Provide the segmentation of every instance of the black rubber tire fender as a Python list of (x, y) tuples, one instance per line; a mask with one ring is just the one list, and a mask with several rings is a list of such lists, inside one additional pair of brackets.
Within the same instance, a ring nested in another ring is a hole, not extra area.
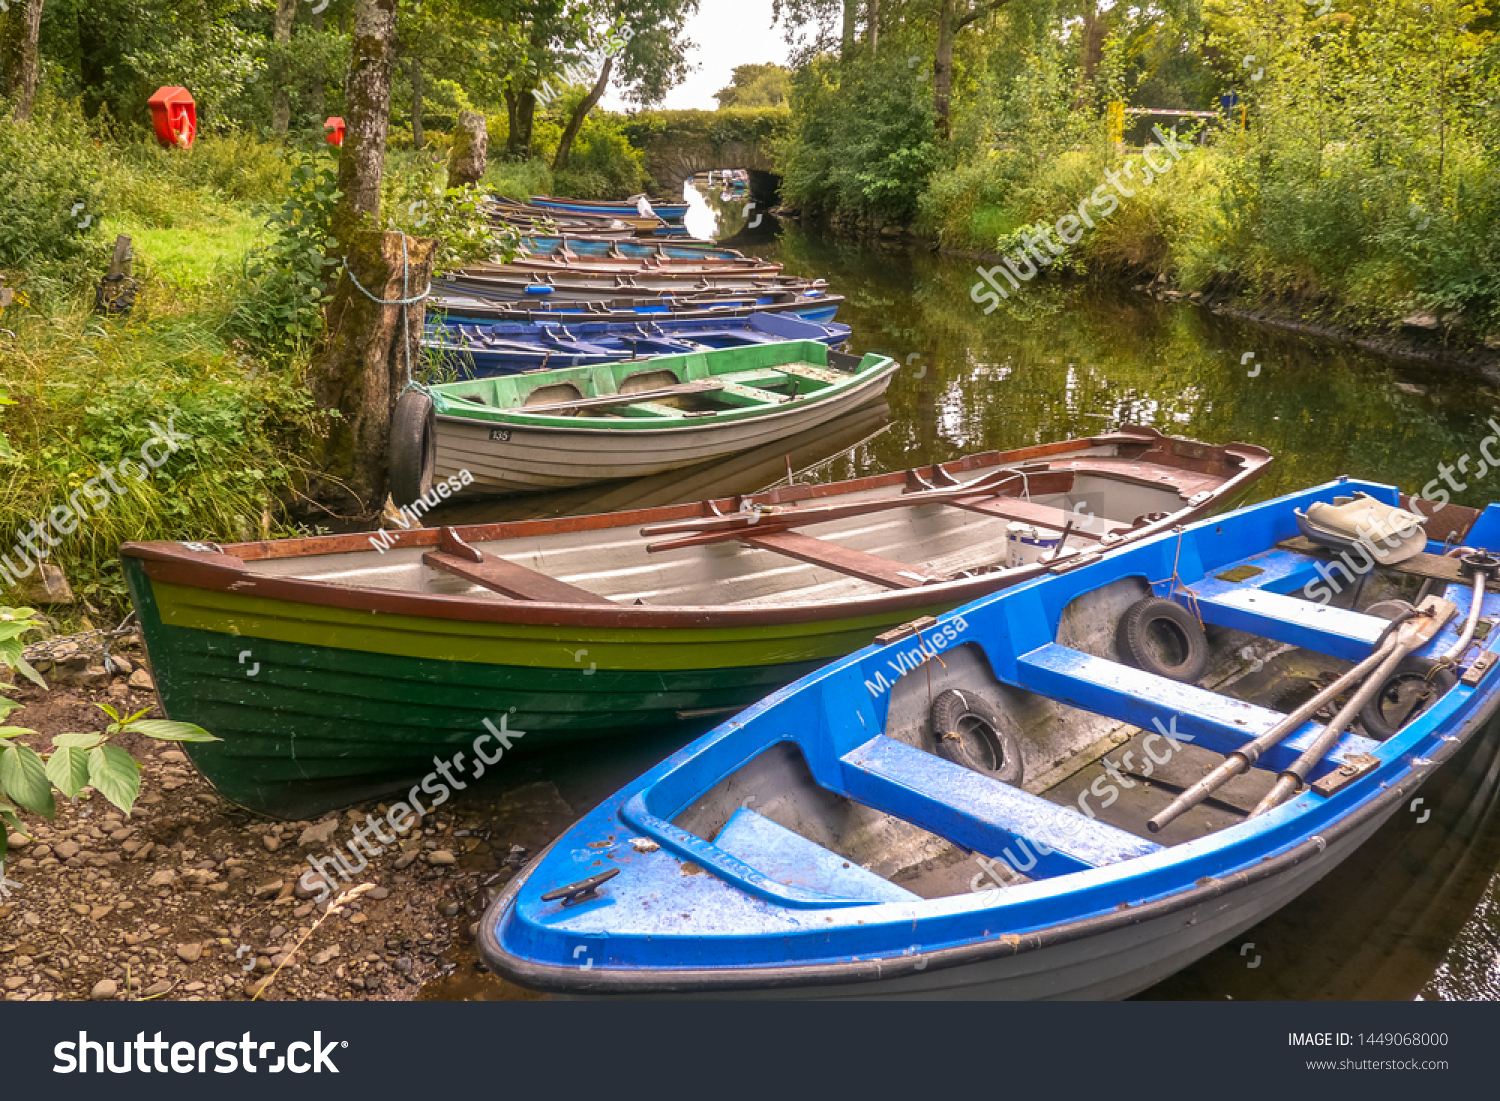
[[(1191, 612), (1176, 602), (1162, 597), (1149, 596), (1129, 606), (1117, 625), (1116, 643), (1119, 653), (1129, 663), (1140, 669), (1183, 682), (1192, 683), (1200, 679), (1206, 671), (1209, 654), (1207, 638), (1203, 628)], [(1169, 654), (1161, 643), (1162, 635), (1174, 643), (1175, 654)]]
[(1402, 683), (1425, 679), (1429, 681), (1432, 689), (1430, 696), (1407, 714), (1402, 725), (1415, 718), (1440, 696), (1457, 685), (1457, 677), (1449, 667), (1424, 659), (1409, 656), (1400, 663), (1379, 690), (1360, 711), (1359, 718), (1367, 736), (1382, 742), (1395, 734), (1399, 729), (1384, 712), (1383, 704), (1394, 702), (1393, 695)]
[(395, 505), (402, 507), (412, 504), (431, 489), (436, 461), (436, 430), (434, 406), (429, 396), (420, 390), (412, 389), (402, 394), (397, 401), (390, 428), (388, 454), (390, 494)]
[(1018, 742), (1009, 729), (1009, 724), (996, 708), (977, 693), (970, 690), (947, 689), (931, 704), (930, 719), (939, 755), (970, 770), (1014, 786), (1019, 786), (1024, 778), (1024, 763)]

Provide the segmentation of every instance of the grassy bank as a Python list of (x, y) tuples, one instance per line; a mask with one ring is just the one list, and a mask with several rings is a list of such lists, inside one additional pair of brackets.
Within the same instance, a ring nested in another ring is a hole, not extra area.
[[(297, 271), (320, 272), (315, 256), (289, 259), (283, 218), (310, 218), (327, 201), (335, 153), (313, 145), (299, 151), (244, 135), (203, 136), (189, 152), (163, 149), (140, 133), (124, 136), (82, 119), (71, 104), (49, 100), (26, 129), (0, 124), (0, 275), (17, 296), (0, 316), (0, 567), (34, 582), (37, 547), (62, 570), (80, 603), (56, 610), (65, 625), (122, 614), (126, 601), (117, 550), (124, 541), (158, 539), (223, 542), (294, 534), (306, 443), (323, 425), (303, 385), (319, 304)], [(469, 202), (444, 195), (444, 137), (422, 151), (395, 148), (389, 153), (383, 220), (389, 228), (444, 235), (445, 249), (483, 248)], [(129, 316), (107, 317), (95, 312), (95, 291), (117, 233), (131, 237), (139, 296)], [(518, 197), (560, 186), (544, 163), (492, 163), (485, 186)], [(179, 443), (157, 468), (140, 462), (143, 448), (169, 426)], [(585, 169), (611, 145), (597, 136), (583, 150)], [(21, 596), (0, 572), (0, 604)], [(632, 161), (621, 170), (634, 182), (638, 164)], [(26, 534), (34, 522), (46, 529), (45, 537)]]

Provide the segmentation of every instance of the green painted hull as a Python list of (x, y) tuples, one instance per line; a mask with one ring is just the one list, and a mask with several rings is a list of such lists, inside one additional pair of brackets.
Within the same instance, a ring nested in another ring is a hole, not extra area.
[(591, 629), (584, 638), (566, 628), (478, 623), (351, 611), (153, 582), (140, 559), (126, 557), (125, 566), (163, 708), (171, 719), (199, 724), (223, 741), (185, 746), (198, 768), (226, 799), (259, 813), (294, 819), (409, 786), (472, 745), (490, 723), (523, 733), (512, 754), (683, 724), (704, 711), (722, 719), (831, 659), (868, 644), (875, 634), (913, 616), (851, 618), (777, 628)]

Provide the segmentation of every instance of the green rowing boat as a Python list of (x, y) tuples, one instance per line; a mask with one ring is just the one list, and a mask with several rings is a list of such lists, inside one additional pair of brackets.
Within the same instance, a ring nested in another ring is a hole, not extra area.
[(1231, 503), (1263, 472), (1271, 457), (1258, 447), (1206, 445), (1129, 427), (1100, 437), (971, 456), (948, 463), (827, 485), (783, 487), (758, 495), (589, 516), (219, 546), (177, 543), (127, 544), (121, 554), (165, 713), (203, 726), (223, 741), (185, 747), (208, 780), (230, 801), (271, 816), (298, 818), (409, 785), (495, 729), (512, 731), (514, 754), (730, 714), (819, 665), (868, 644), (876, 635), (1090, 555), (1099, 555)]

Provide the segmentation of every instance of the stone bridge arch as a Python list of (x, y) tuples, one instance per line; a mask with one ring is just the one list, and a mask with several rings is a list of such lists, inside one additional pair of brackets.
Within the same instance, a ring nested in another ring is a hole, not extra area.
[(765, 202), (773, 202), (780, 183), (774, 156), (774, 143), (787, 132), (791, 116), (788, 108), (733, 108), (716, 111), (673, 110), (640, 112), (628, 117), (622, 129), (632, 145), (643, 153), (647, 172), (659, 193), (676, 195), (687, 178), (710, 169), (743, 168), (750, 173), (751, 193)]

